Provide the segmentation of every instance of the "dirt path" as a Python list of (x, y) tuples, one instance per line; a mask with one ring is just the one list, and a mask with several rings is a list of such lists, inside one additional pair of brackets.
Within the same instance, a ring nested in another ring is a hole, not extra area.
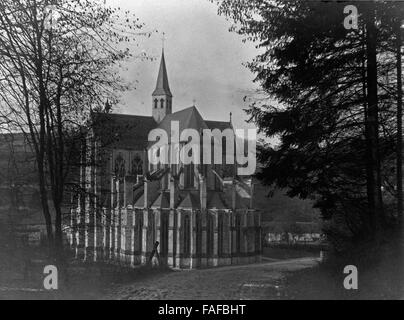
[(287, 260), (266, 262), (258, 264), (239, 266), (232, 266), (212, 269), (185, 271), (174, 271), (162, 274), (158, 274), (150, 278), (137, 280), (127, 285), (114, 285), (109, 293), (102, 299), (115, 299), (146, 300), (150, 299), (195, 300), (238, 300), (261, 299), (276, 299), (281, 298), (282, 284), (284, 278), (287, 273), (314, 267), (318, 264), (318, 259), (312, 258), (302, 258)]

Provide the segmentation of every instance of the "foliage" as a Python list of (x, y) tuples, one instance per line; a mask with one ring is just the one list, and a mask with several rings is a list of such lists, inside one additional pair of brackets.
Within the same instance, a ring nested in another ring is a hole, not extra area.
[[(289, 189), (289, 196), (314, 199), (324, 219), (331, 224), (327, 230), (351, 241), (363, 239), (373, 235), (385, 223), (391, 220), (393, 213), (383, 210), (383, 204), (377, 202), (395, 195), (394, 163), (396, 148), (396, 85), (397, 81), (394, 45), (397, 35), (392, 32), (394, 25), (403, 18), (404, 9), (401, 3), (378, 2), (354, 3), (359, 9), (359, 29), (346, 30), (344, 26), (344, 7), (350, 4), (346, 2), (292, 1), (276, 0), (236, 1), (224, 0), (219, 2), (219, 13), (235, 21), (232, 30), (244, 35), (246, 40), (256, 42), (261, 53), (247, 66), (256, 74), (256, 80), (261, 86), (263, 99), (255, 100), (247, 112), (266, 138), (276, 138), (281, 142), (276, 147), (264, 142), (260, 145), (259, 158), (264, 167), (258, 177), (266, 183)], [(371, 63), (374, 56), (378, 65)], [(373, 53), (372, 46), (377, 47)]]
[[(135, 15), (117, 8), (107, 6), (104, 0), (5, 0), (0, 3), (0, 114), (2, 129), (14, 132), (23, 132), (29, 141), (35, 155), (38, 173), (38, 182), (44, 216), (47, 224), (49, 242), (53, 243), (53, 223), (57, 247), (62, 246), (62, 207), (65, 196), (67, 179), (71, 171), (71, 161), (77, 153), (77, 140), (82, 141), (87, 134), (86, 127), (93, 111), (102, 112), (107, 99), (116, 103), (120, 91), (127, 89), (127, 85), (119, 76), (119, 66), (129, 59), (134, 57), (128, 46), (142, 36), (151, 34), (143, 30), (144, 26)], [(55, 222), (51, 219), (48, 198), (52, 200), (56, 213)]]

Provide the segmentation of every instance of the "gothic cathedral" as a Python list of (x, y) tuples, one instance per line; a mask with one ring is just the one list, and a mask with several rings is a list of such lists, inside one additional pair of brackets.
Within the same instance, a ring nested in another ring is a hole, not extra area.
[(150, 131), (157, 128), (169, 131), (172, 121), (178, 121), (181, 131), (187, 128), (199, 130), (206, 129), (233, 130), (232, 122), (205, 121), (195, 106), (173, 113), (173, 96), (170, 89), (165, 59), (163, 51), (156, 87), (152, 95), (151, 116), (139, 116), (105, 113), (95, 114), (94, 126), (82, 148), (82, 166), (78, 175), (81, 187), (72, 209), (68, 236), (71, 247), (75, 250), (77, 258), (89, 261), (104, 261), (133, 267), (148, 263), (153, 250), (157, 248), (161, 263), (173, 268), (190, 269), (259, 262), (261, 254), (261, 214), (254, 209), (254, 183), (252, 177), (237, 177), (234, 166), (218, 165), (173, 164), (156, 166), (149, 163), (148, 152), (151, 146), (148, 137)]

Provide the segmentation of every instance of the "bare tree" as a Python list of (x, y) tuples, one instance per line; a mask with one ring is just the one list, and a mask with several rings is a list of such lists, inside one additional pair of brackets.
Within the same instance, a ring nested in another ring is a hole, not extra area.
[[(62, 252), (62, 210), (68, 177), (71, 169), (71, 158), (76, 138), (83, 139), (83, 128), (86, 124), (92, 110), (101, 110), (106, 100), (117, 101), (117, 93), (128, 88), (119, 76), (117, 66), (133, 56), (127, 47), (129, 43), (137, 42), (138, 37), (151, 34), (143, 31), (144, 26), (134, 15), (106, 5), (104, 1), (90, 0), (5, 0), (0, 3), (0, 118), (6, 119), (9, 129), (14, 132), (23, 132), (27, 137), (34, 151), (38, 175), (38, 183), (50, 247)], [(54, 222), (51, 214), (52, 206), (55, 213)]]
[(402, 47), (402, 38), (401, 21), (400, 17), (396, 17), (394, 23), (394, 31), (396, 39), (396, 58), (397, 80), (397, 166), (397, 211), (398, 219), (401, 224), (403, 217), (403, 174), (402, 170), (403, 162), (403, 136), (402, 124), (403, 110), (402, 102), (403, 104), (402, 81), (402, 55), (401, 51)]

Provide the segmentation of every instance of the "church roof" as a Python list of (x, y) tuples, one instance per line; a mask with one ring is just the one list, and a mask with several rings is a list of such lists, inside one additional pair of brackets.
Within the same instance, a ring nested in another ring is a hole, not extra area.
[(224, 210), (229, 208), (225, 203), (225, 202), (223, 199), (224, 194), (222, 194), (218, 192), (211, 192), (213, 193), (209, 193), (208, 198), (207, 205), (208, 209)]
[[(115, 148), (131, 150), (142, 150), (155, 143), (149, 143), (148, 136), (152, 130), (157, 128), (165, 130), (170, 140), (171, 138), (171, 128), (173, 120), (179, 122), (179, 127), (180, 133), (187, 129), (193, 129), (199, 132), (205, 129), (218, 129), (222, 131), (232, 127), (231, 122), (211, 121), (205, 121), (195, 106), (170, 114), (166, 115), (164, 119), (159, 123), (156, 122), (153, 116), (144, 116), (104, 113), (93, 113), (94, 127), (94, 132), (96, 136), (101, 137), (104, 145), (109, 145)], [(172, 97), (169, 85), (168, 77), (165, 59), (164, 51), (163, 49), (156, 88), (152, 96), (165, 95)]]
[(134, 207), (137, 208), (144, 208), (145, 201), (144, 194), (143, 192), (140, 197), (136, 200), (138, 201), (135, 201)]
[(156, 200), (151, 207), (153, 209), (170, 209), (170, 194), (166, 192), (161, 192)]
[[(144, 209), (145, 207), (145, 196), (144, 192), (143, 192), (135, 203), (134, 206), (134, 208), (140, 209)], [(148, 199), (148, 204), (146, 205), (151, 206), (153, 203), (153, 207), (154, 209), (158, 208), (154, 205), (155, 203), (158, 199), (157, 199), (159, 195), (155, 194), (157, 195), (151, 195)], [(162, 207), (157, 207), (160, 208)]]
[(236, 193), (236, 208), (239, 209), (249, 209), (250, 207), (250, 198), (247, 198), (242, 195), (240, 195), (237, 191)]
[(180, 132), (186, 129), (194, 129), (198, 131), (198, 132), (202, 129), (209, 129), (199, 112), (195, 106), (192, 107), (188, 108), (172, 114), (166, 116), (163, 120), (159, 125), (158, 128), (162, 129), (166, 131), (169, 137), (171, 136), (171, 125), (173, 121), (179, 121), (179, 126)]
[(171, 97), (172, 97), (172, 94), (170, 90), (167, 71), (166, 66), (164, 51), (163, 51), (160, 65), (159, 74), (158, 76), (156, 88), (154, 92), (153, 91), (153, 96), (162, 95), (167, 95)]
[(196, 210), (200, 209), (200, 200), (197, 194), (195, 194), (191, 192), (187, 192), (184, 198), (178, 207), (180, 209), (187, 209)]
[(95, 134), (103, 139), (105, 145), (111, 145), (116, 148), (141, 150), (147, 147), (148, 143), (148, 136), (149, 132), (157, 127), (157, 124), (152, 116), (142, 116), (119, 114), (110, 114), (100, 113), (95, 115), (94, 122), (94, 128)]
[(214, 129), (218, 129), (222, 131), (226, 130), (227, 129), (231, 129), (232, 127), (230, 123), (231, 122), (213, 121), (205, 121), (205, 122), (209, 129), (214, 130)]

